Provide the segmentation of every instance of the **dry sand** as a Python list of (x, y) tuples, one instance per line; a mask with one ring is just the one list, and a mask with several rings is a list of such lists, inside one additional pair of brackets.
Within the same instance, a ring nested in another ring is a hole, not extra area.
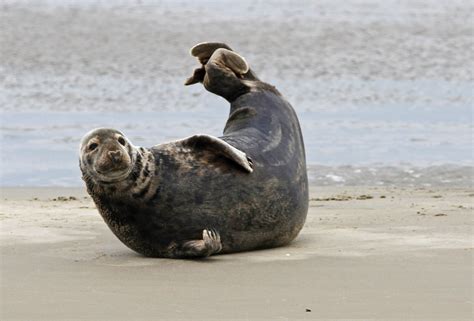
[(257, 320), (336, 319), (391, 320), (470, 320), (472, 316), (472, 219), (473, 191), (466, 188), (313, 187), (307, 223), (299, 237), (291, 246), (269, 250), (218, 256), (199, 261), (152, 259), (139, 256), (121, 244), (111, 233), (82, 189), (46, 188), (17, 188), (3, 189), (1, 199), (1, 320), (157, 320), (202, 320), (217, 319)]

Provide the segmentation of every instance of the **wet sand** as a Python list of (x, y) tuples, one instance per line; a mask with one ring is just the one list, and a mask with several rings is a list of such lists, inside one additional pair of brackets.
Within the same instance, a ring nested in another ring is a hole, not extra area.
[(386, 320), (470, 320), (472, 316), (472, 221), (473, 191), (468, 188), (313, 187), (307, 223), (297, 240), (289, 247), (229, 255), (216, 256), (200, 261), (152, 259), (139, 256), (121, 244), (111, 233), (82, 189), (78, 188), (2, 188), (1, 203), (1, 320), (149, 320), (153, 319), (176, 320), (252, 320), (341, 319)]

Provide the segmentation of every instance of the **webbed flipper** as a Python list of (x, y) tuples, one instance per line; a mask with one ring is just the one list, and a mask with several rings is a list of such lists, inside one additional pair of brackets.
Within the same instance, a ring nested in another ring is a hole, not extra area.
[(213, 42), (205, 42), (197, 44), (190, 49), (190, 54), (195, 57), (197, 57), (201, 64), (205, 65), (209, 59), (217, 49), (223, 48), (232, 51), (232, 49), (227, 45), (223, 43)]
[(231, 50), (230, 47), (222, 43), (201, 43), (191, 48), (191, 55), (197, 57), (202, 66), (194, 70), (193, 75), (186, 80), (185, 85), (189, 85), (201, 82), (206, 89), (231, 101), (242, 94), (248, 91), (251, 85), (250, 81), (258, 81), (258, 79), (250, 69), (244, 57)]

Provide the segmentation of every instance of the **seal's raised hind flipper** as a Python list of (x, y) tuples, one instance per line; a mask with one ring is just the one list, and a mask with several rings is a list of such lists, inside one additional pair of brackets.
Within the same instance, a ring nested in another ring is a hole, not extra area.
[(238, 76), (241, 76), (245, 74), (249, 71), (249, 66), (246, 61), (245, 58), (234, 52), (223, 48), (218, 48), (212, 55), (209, 59), (209, 63), (214, 63), (218, 65), (223, 68), (228, 68)]
[(193, 75), (186, 80), (185, 85), (189, 85), (198, 83), (204, 81), (204, 77), (206, 73), (205, 68), (206, 63), (208, 62), (210, 58), (217, 49), (223, 48), (232, 51), (232, 49), (227, 45), (223, 43), (215, 42), (205, 42), (197, 44), (190, 49), (190, 54), (198, 59), (202, 66), (194, 70)]
[(191, 55), (198, 58), (202, 66), (194, 70), (193, 75), (186, 80), (185, 85), (189, 85), (201, 82), (210, 91), (227, 99), (232, 99), (235, 93), (244, 91), (249, 86), (242, 81), (257, 81), (259, 80), (249, 67), (244, 57), (236, 53), (227, 45), (223, 43), (212, 42), (210, 43), (201, 43), (194, 46), (190, 51)]
[(204, 42), (198, 44), (194, 46), (190, 49), (190, 54), (193, 56), (198, 58), (201, 63), (201, 64), (205, 65), (209, 59), (217, 49), (223, 48), (232, 51), (232, 49), (227, 45), (223, 43), (213, 42)]
[(212, 229), (204, 229), (202, 234), (203, 240), (195, 240), (187, 241), (181, 244), (172, 243), (168, 248), (165, 256), (172, 258), (204, 258), (217, 253), (221, 251), (222, 247), (220, 236), (218, 232)]
[[(230, 160), (239, 165), (246, 171), (250, 173), (253, 172), (253, 164), (249, 157), (242, 151), (234, 147), (228, 143), (221, 139), (210, 135), (201, 134), (199, 135), (195, 135), (176, 142), (176, 143), (188, 148), (190, 148), (194, 150), (196, 154), (201, 154), (206, 152), (212, 154), (216, 156), (222, 156)], [(214, 160), (212, 158), (208, 161), (212, 162)]]
[(217, 69), (224, 73), (235, 74), (236, 77), (241, 78), (249, 72), (249, 66), (246, 61), (245, 58), (234, 52), (230, 50), (224, 48), (220, 48), (212, 52), (212, 56), (203, 58), (202, 59), (198, 57), (201, 62), (205, 61), (207, 65), (203, 65), (203, 67), (195, 69), (192, 76), (186, 80), (185, 85), (189, 85), (205, 81), (206, 71), (210, 68)]

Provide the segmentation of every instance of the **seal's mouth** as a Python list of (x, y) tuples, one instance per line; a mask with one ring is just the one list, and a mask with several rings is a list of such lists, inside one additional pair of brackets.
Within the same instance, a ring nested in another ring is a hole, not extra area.
[(94, 170), (96, 174), (95, 176), (97, 181), (104, 183), (115, 183), (121, 181), (122, 181), (128, 178), (132, 171), (133, 166), (129, 166), (120, 170), (113, 170), (105, 171), (105, 172), (95, 169)]
[(103, 171), (101, 170), (95, 169), (96, 172), (101, 175), (113, 177), (114, 176), (119, 176), (120, 174), (120, 172), (124, 171), (128, 168), (122, 168), (124, 169), (110, 170)]
[(111, 163), (107, 164), (104, 164), (100, 167), (94, 167), (95, 172), (102, 175), (107, 176), (112, 176), (110, 177), (122, 175), (121, 174), (122, 172), (130, 170), (131, 164), (128, 162), (124, 161), (118, 164)]

